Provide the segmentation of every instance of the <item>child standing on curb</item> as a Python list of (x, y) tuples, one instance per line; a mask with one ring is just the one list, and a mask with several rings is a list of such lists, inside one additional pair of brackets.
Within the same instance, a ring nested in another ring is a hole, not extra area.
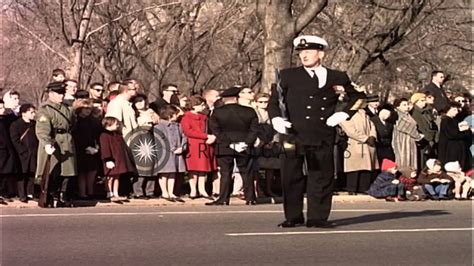
[(102, 120), (102, 124), (105, 130), (100, 136), (100, 147), (101, 155), (104, 165), (104, 173), (107, 179), (106, 186), (107, 198), (110, 198), (114, 201), (121, 200), (118, 193), (119, 189), (119, 179), (121, 174), (123, 174), (135, 171), (135, 167), (127, 146), (123, 138), (121, 131), (121, 124), (119, 120), (114, 117), (106, 117)]
[[(174, 193), (175, 178), (177, 173), (183, 173), (186, 171), (184, 158), (183, 155), (187, 144), (187, 140), (181, 128), (180, 124), (176, 122), (178, 117), (179, 109), (173, 105), (166, 105), (159, 110), (160, 122), (154, 126), (154, 130), (161, 132), (164, 139), (169, 145), (169, 150), (164, 151), (170, 156), (166, 156), (162, 165), (158, 171), (159, 184), (161, 189), (163, 198), (169, 201), (176, 202), (174, 201), (184, 202), (181, 198), (177, 197)], [(162, 148), (167, 148), (166, 146)]]

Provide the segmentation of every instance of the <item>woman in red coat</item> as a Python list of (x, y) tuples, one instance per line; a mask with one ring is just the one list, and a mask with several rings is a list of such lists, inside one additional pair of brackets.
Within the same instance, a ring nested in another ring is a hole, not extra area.
[(198, 184), (198, 190), (200, 195), (211, 200), (205, 189), (205, 185), (207, 173), (216, 170), (216, 163), (212, 146), (216, 138), (215, 136), (207, 133), (207, 116), (201, 113), (205, 108), (205, 100), (199, 96), (191, 96), (188, 103), (191, 111), (185, 113), (181, 121), (181, 126), (185, 135), (188, 139), (188, 143), (186, 159), (187, 170), (190, 174), (189, 185), (190, 183), (190, 198), (193, 199), (197, 197), (196, 184)]

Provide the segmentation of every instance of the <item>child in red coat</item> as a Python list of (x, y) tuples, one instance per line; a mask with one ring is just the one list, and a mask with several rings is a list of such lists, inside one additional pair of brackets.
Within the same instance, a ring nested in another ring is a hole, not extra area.
[(135, 171), (135, 167), (127, 145), (124, 140), (121, 131), (121, 124), (119, 120), (113, 117), (105, 117), (102, 122), (102, 124), (105, 130), (100, 136), (100, 147), (101, 155), (104, 165), (104, 173), (107, 179), (106, 186), (107, 198), (112, 198), (112, 200), (120, 200), (118, 192), (119, 190), (119, 178), (121, 174), (123, 174)]
[(198, 196), (196, 188), (196, 184), (198, 184), (198, 190), (200, 195), (207, 199), (211, 199), (205, 189), (205, 185), (208, 172), (214, 171), (216, 168), (216, 163), (213, 154), (211, 144), (215, 142), (216, 138), (213, 134), (207, 134), (207, 116), (201, 113), (205, 108), (205, 100), (199, 96), (191, 96), (189, 99), (189, 107), (191, 111), (185, 113), (181, 121), (181, 126), (185, 135), (188, 139), (188, 143), (186, 159), (187, 170), (190, 174), (189, 185), (190, 183), (190, 198), (193, 199)]

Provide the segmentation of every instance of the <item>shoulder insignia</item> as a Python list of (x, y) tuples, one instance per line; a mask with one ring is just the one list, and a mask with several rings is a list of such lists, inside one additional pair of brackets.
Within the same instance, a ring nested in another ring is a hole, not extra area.
[(48, 118), (46, 116), (42, 115), (39, 119), (38, 121), (41, 122), (47, 122), (48, 120)]

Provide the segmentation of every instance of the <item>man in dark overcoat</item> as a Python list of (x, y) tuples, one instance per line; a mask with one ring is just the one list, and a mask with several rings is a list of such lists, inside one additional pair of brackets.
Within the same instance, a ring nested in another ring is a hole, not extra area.
[(209, 120), (209, 131), (216, 136), (215, 147), (218, 167), (220, 168), (221, 177), (219, 198), (215, 201), (205, 204), (208, 205), (228, 205), (230, 201), (230, 197), (232, 190), (232, 184), (231, 180), (235, 162), (243, 179), (244, 192), (247, 205), (256, 205), (256, 199), (253, 179), (250, 173), (250, 161), (249, 151), (256, 141), (258, 128), (258, 120), (256, 112), (251, 108), (237, 104), (237, 98), (242, 88), (240, 87), (231, 87), (222, 93), (221, 96), (225, 104), (215, 109)]
[[(360, 106), (365, 95), (355, 90), (346, 73), (321, 66), (321, 61), (324, 56), (324, 50), (328, 45), (326, 41), (320, 37), (307, 35), (296, 38), (293, 42), (295, 48), (299, 53), (302, 66), (282, 70), (279, 85), (272, 92), (268, 110), (274, 129), (282, 134), (283, 148), (280, 156), (285, 220), (278, 227), (292, 227), (304, 225), (305, 221), (303, 214), (303, 199), (305, 192), (307, 197), (307, 227), (329, 227), (334, 225), (328, 221), (331, 208), (334, 179), (334, 167), (333, 154), (336, 132), (334, 127), (341, 122), (349, 118)], [(336, 112), (336, 105), (339, 99), (346, 99), (346, 105), (340, 112)]]
[(444, 111), (448, 105), (449, 99), (446, 93), (442, 87), (442, 86), (446, 79), (446, 75), (441, 71), (440, 70), (436, 70), (432, 72), (432, 78), (431, 83), (430, 83), (420, 91), (424, 93), (429, 92), (430, 95), (434, 96), (434, 102), (433, 106), (439, 114), (444, 112)]

